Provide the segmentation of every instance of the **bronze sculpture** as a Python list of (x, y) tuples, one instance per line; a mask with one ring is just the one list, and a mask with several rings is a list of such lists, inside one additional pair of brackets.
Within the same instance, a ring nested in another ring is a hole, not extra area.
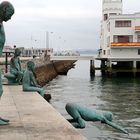
[(73, 125), (74, 127), (79, 128), (85, 128), (85, 121), (91, 121), (95, 122), (96, 121), (101, 121), (99, 122), (107, 124), (109, 125), (116, 129), (121, 131), (122, 132), (126, 134), (128, 134), (128, 131), (120, 126), (116, 124), (112, 121), (113, 117), (113, 114), (111, 112), (107, 111), (100, 111), (93, 109), (78, 105), (79, 104), (71, 103), (67, 103), (65, 107), (65, 108), (69, 115), (71, 115), (73, 119), (69, 120)]
[(22, 51), (18, 48), (16, 48), (14, 54), (15, 55), (11, 58), (10, 65), (10, 73), (8, 73), (4, 75), (8, 80), (8, 84), (12, 84), (16, 83), (21, 84), (22, 83), (23, 71), (21, 67), (21, 64), (19, 56), (20, 56), (21, 52)]
[(34, 72), (35, 66), (34, 62), (30, 61), (28, 61), (27, 64), (27, 68), (24, 73), (23, 78), (23, 82), (22, 83), (23, 87), (23, 91), (36, 91), (43, 97), (44, 97), (45, 91), (44, 89), (39, 86), (41, 85), (38, 85), (33, 72)]
[[(4, 30), (3, 21), (7, 22), (7, 21), (11, 19), (11, 18), (14, 13), (14, 9), (13, 5), (9, 2), (8, 1), (4, 1), (0, 3), (0, 57), (2, 54), (3, 49), (5, 42), (5, 34)], [(5, 125), (9, 124), (9, 120), (1, 118), (0, 119), (0, 125)], [(1, 69), (0, 72), (0, 99), (3, 93), (2, 83), (1, 74)]]

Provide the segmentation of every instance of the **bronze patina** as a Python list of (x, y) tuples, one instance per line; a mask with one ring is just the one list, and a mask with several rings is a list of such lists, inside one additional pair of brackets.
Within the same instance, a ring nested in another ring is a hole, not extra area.
[(15, 84), (16, 83), (21, 84), (22, 82), (23, 75), (23, 71), (21, 67), (21, 62), (19, 56), (20, 58), (21, 50), (18, 48), (16, 48), (14, 54), (15, 55), (11, 58), (10, 65), (10, 73), (6, 73), (4, 76), (8, 79), (8, 84)]
[[(4, 21), (6, 22), (11, 19), (11, 18), (14, 13), (14, 9), (13, 5), (9, 2), (8, 1), (4, 1), (0, 3), (0, 57), (2, 54), (3, 49), (5, 42), (5, 35), (3, 23)], [(0, 72), (0, 99), (3, 93), (2, 81), (1, 74), (1, 69)], [(1, 118), (0, 119), (0, 125), (5, 125), (9, 124), (9, 120)]]
[(102, 123), (103, 123), (107, 124), (120, 131), (126, 134), (128, 134), (128, 131), (122, 127), (118, 125), (113, 122), (113, 114), (111, 112), (107, 111), (102, 111), (91, 108), (89, 108), (73, 103), (67, 103), (65, 108), (68, 113), (73, 119), (68, 120), (72, 123), (72, 124), (74, 127), (79, 128), (85, 128), (85, 121), (93, 121), (91, 122), (100, 121)]
[(28, 61), (27, 64), (27, 68), (24, 73), (23, 78), (23, 82), (22, 83), (23, 87), (23, 91), (36, 91), (43, 97), (44, 97), (45, 91), (44, 89), (39, 86), (41, 85), (38, 85), (35, 77), (34, 74), (35, 65), (34, 62), (30, 61)]

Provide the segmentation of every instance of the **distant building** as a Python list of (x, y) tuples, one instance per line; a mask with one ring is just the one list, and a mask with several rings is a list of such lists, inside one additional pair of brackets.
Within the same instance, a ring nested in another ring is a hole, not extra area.
[(23, 51), (22, 52), (21, 56), (28, 57), (35, 56), (39, 57), (43, 55), (43, 56), (46, 55), (51, 55), (52, 52), (53, 54), (53, 49), (51, 48), (45, 49), (47, 48), (25, 48), (21, 50)]
[[(51, 48), (29, 48), (19, 47), (17, 48), (20, 48), (21, 52), (21, 56), (26, 57), (31, 57), (36, 56), (37, 57), (44, 56), (48, 56), (52, 54), (53, 53), (53, 49)], [(4, 46), (3, 52), (9, 52), (10, 52), (10, 54), (11, 56), (13, 52), (14, 54), (14, 50), (18, 47), (16, 47), (15, 48), (15, 44), (14, 47), (9, 46)], [(3, 53), (3, 57), (4, 56), (6, 55)]]
[(3, 49), (3, 52), (14, 52), (14, 50), (11, 46), (5, 45)]
[(5, 57), (6, 53), (8, 57), (9, 56), (13, 55), (14, 51), (14, 50), (11, 46), (5, 45), (2, 52), (3, 52), (2, 55), (2, 57)]
[(128, 63), (134, 68), (137, 68), (140, 63), (140, 13), (128, 14), (123, 14), (122, 11), (122, 0), (103, 0), (102, 3), (102, 14), (101, 31), (100, 46), (99, 53), (99, 57), (102, 61), (103, 63), (106, 62), (106, 64), (110, 67), (112, 67), (112, 62), (114, 62), (121, 63), (122, 61)]

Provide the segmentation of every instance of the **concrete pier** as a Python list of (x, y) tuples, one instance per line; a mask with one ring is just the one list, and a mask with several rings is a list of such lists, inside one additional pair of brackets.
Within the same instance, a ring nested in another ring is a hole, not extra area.
[(0, 102), (0, 117), (6, 118), (10, 120), (10, 124), (6, 126), (0, 126), (0, 140), (88, 140), (78, 132), (71, 124), (67, 122), (63, 116), (59, 113), (47, 102), (37, 93), (33, 92), (23, 92), (21, 86), (12, 86), (4, 85), (3, 88), (4, 88), (4, 92)]

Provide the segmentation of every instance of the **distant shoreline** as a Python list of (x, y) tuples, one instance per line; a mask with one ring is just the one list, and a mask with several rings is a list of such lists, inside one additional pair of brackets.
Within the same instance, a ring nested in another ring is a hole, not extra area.
[(97, 54), (99, 52), (96, 50), (76, 50), (81, 54)]

